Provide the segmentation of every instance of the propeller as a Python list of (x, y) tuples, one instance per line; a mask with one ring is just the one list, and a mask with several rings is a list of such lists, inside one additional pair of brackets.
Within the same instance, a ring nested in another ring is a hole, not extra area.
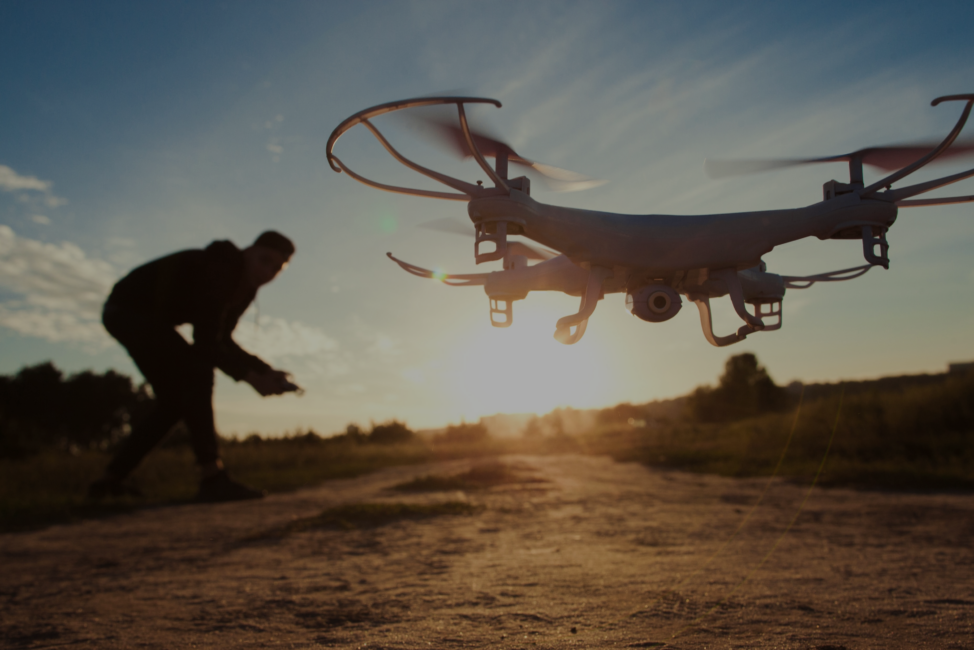
[[(707, 175), (714, 179), (762, 172), (777, 169), (808, 164), (848, 161), (859, 156), (864, 164), (886, 172), (891, 172), (902, 168), (916, 161), (929, 153), (941, 143), (937, 142), (923, 142), (914, 144), (867, 148), (846, 154), (828, 157), (801, 159), (733, 160), (706, 160), (704, 165)], [(956, 142), (939, 156), (934, 162), (938, 162), (970, 156), (974, 151), (974, 139), (961, 142)]]
[[(422, 223), (417, 226), (429, 230), (470, 237), (474, 236), (471, 225), (451, 217), (447, 217)], [(525, 256), (527, 259), (543, 261), (556, 257), (559, 253), (538, 246), (534, 246), (518, 241), (508, 241), (507, 245), (508, 249), (512, 254)]]
[[(603, 185), (609, 181), (590, 177), (568, 170), (530, 160), (516, 153), (511, 146), (481, 128), (476, 128), (471, 125), (470, 130), (473, 143), (484, 157), (496, 158), (500, 156), (506, 157), (509, 163), (522, 166), (533, 170), (541, 175), (546, 186), (550, 189), (558, 191), (579, 191)], [(430, 130), (460, 158), (469, 158), (473, 155), (467, 143), (455, 114), (445, 112), (439, 107), (430, 107), (430, 111), (417, 111), (413, 114), (404, 116), (425, 130)]]

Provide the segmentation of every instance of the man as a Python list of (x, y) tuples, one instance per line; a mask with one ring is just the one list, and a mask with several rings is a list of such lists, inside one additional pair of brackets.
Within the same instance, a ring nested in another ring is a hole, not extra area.
[[(155, 260), (134, 270), (115, 285), (104, 307), (103, 322), (108, 332), (125, 347), (157, 397), (154, 412), (143, 422), (137, 423), (130, 436), (123, 441), (103, 477), (89, 487), (91, 498), (138, 493), (123, 482), (143, 458), (181, 419), (187, 426), (201, 474), (198, 501), (221, 501), (260, 498), (265, 494), (230, 479), (220, 459), (212, 403), (215, 367), (238, 381), (247, 381), (261, 396), (276, 395), (298, 388), (289, 381), (285, 372), (272, 369), (267, 363), (241, 349), (230, 337), (240, 317), (254, 299), (258, 288), (273, 280), (287, 264), (296, 249), (289, 239), (273, 230), (262, 233), (251, 246), (241, 251), (230, 241), (215, 241), (203, 250), (186, 250)], [(193, 325), (193, 344), (187, 343), (174, 327), (188, 322)]]

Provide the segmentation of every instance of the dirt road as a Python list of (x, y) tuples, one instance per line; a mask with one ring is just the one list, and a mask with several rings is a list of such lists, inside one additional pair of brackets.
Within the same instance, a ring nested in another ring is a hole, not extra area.
[[(974, 649), (974, 500), (968, 495), (926, 495), (815, 489), (797, 518), (807, 487), (763, 480), (737, 480), (660, 471), (592, 456), (504, 458), (527, 482), (498, 486), (485, 491), (400, 494), (388, 488), (418, 476), (462, 471), (470, 461), (402, 467), (251, 503), (176, 506), (0, 537), (0, 646), (12, 648), (306, 648), (329, 647), (410, 648), (816, 648), (820, 650), (883, 648)], [(333, 527), (275, 536), (266, 532), (340, 504), (375, 501), (436, 503), (463, 500), (481, 507), (472, 513), (401, 520), (346, 529)]]

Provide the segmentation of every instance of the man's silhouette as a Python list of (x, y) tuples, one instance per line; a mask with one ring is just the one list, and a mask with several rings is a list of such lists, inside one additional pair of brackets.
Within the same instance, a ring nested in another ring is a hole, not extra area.
[[(212, 403), (215, 367), (238, 381), (244, 380), (263, 396), (274, 395), (298, 388), (289, 382), (286, 375), (240, 348), (231, 337), (238, 320), (256, 296), (257, 289), (277, 277), (295, 251), (292, 241), (275, 231), (262, 233), (251, 246), (242, 251), (229, 241), (215, 241), (203, 250), (184, 250), (150, 262), (133, 270), (115, 285), (104, 307), (103, 321), (107, 331), (125, 347), (157, 397), (155, 409), (122, 443), (102, 478), (92, 484), (88, 493), (94, 498), (138, 492), (123, 482), (141, 460), (181, 419), (187, 426), (202, 475), (198, 500), (217, 501), (259, 498), (264, 494), (230, 479), (220, 459)], [(187, 322), (193, 325), (193, 344), (189, 344), (174, 328)]]

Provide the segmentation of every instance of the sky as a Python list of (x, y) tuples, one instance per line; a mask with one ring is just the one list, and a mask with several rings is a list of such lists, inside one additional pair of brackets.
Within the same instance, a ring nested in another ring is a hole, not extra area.
[[(496, 413), (543, 413), (558, 407), (590, 408), (673, 397), (717, 380), (729, 355), (752, 351), (779, 384), (945, 371), (947, 362), (974, 360), (974, 209), (971, 204), (902, 210), (889, 234), (891, 265), (856, 280), (787, 293), (783, 328), (719, 350), (705, 342), (692, 304), (666, 323), (650, 324), (631, 317), (619, 293), (602, 300), (579, 344), (565, 347), (552, 338), (555, 320), (578, 310), (578, 298), (541, 292), (515, 303), (513, 327), (492, 329), (483, 289), (451, 287), (407, 275), (384, 256), (387, 251), (420, 266), (462, 273), (497, 270), (498, 263), (474, 266), (472, 241), (417, 226), (444, 217), (468, 220), (464, 204), (378, 192), (330, 169), (325, 158), (328, 135), (345, 118), (372, 105), (418, 96), (459, 94), (495, 98), (504, 106), (471, 108), (471, 115), (527, 157), (610, 182), (585, 192), (557, 193), (533, 186), (534, 199), (558, 205), (633, 214), (698, 214), (799, 207), (820, 201), (823, 182), (848, 179), (843, 163), (716, 180), (706, 177), (702, 163), (709, 158), (829, 156), (877, 145), (943, 138), (960, 114), (961, 104), (929, 105), (937, 96), (974, 92), (974, 4), (967, 2), (378, 2), (20, 2), (0, 0), (0, 375), (49, 360), (66, 372), (115, 369), (141, 380), (133, 363), (100, 325), (100, 308), (115, 281), (147, 260), (226, 238), (243, 247), (269, 227), (293, 237), (298, 252), (280, 278), (263, 288), (234, 333), (239, 344), (292, 374), (307, 393), (262, 399), (250, 387), (218, 373), (215, 401), (219, 429), (227, 435), (312, 428), (324, 434), (394, 418), (428, 429)], [(862, 265), (861, 243), (810, 238), (779, 247), (764, 258), (771, 271), (790, 276)], [(342, 137), (335, 151), (353, 169), (383, 183), (430, 188), (429, 183), (393, 161), (360, 126)], [(484, 174), (433, 149), (405, 121), (381, 117), (374, 122), (408, 157), (471, 182)], [(718, 335), (739, 325), (726, 299), (715, 305)], [(939, 196), (974, 193), (974, 180), (937, 191)], [(924, 179), (964, 169), (947, 163), (910, 179)]]

